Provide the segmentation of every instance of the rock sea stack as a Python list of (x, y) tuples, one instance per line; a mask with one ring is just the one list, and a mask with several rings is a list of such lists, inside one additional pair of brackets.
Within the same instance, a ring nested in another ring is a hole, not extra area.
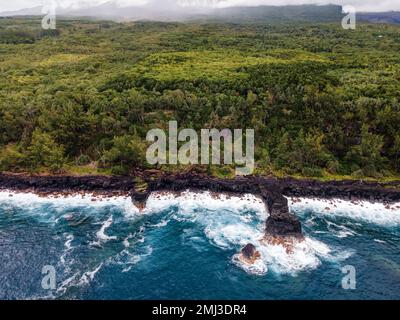
[[(205, 174), (191, 171), (178, 174), (170, 174), (149, 170), (136, 172), (131, 176), (69, 176), (65, 175), (49, 176), (18, 174), (0, 174), (0, 189), (24, 192), (34, 192), (44, 196), (57, 194), (64, 195), (76, 193), (91, 193), (106, 196), (130, 195), (134, 204), (141, 210), (145, 209), (146, 202), (150, 194), (155, 191), (182, 192), (186, 190), (199, 191), (206, 191), (236, 195), (248, 193), (260, 196), (269, 212), (269, 216), (266, 222), (264, 241), (271, 243), (284, 245), (289, 251), (294, 242), (303, 240), (302, 228), (299, 219), (289, 211), (287, 197), (291, 197), (300, 202), (299, 198), (304, 197), (331, 199), (336, 198), (353, 201), (367, 200), (373, 202), (382, 202), (388, 205), (400, 201), (400, 181), (381, 184), (376, 182), (348, 181), (340, 181), (322, 182), (315, 180), (253, 176), (239, 177), (232, 179), (222, 179), (211, 177)], [(143, 183), (139, 184), (134, 181), (139, 176), (146, 186), (143, 191)]]
[(261, 255), (260, 254), (256, 249), (256, 247), (252, 244), (247, 244), (241, 251), (239, 255), (239, 260), (247, 264), (251, 264), (250, 265), (255, 263), (257, 259), (259, 259)]
[(145, 209), (147, 200), (150, 194), (149, 192), (140, 192), (132, 191), (130, 196), (134, 205), (141, 211), (142, 211)]

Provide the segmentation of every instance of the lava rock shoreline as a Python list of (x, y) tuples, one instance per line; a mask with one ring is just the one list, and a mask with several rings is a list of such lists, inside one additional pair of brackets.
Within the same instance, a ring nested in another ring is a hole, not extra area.
[(342, 181), (322, 182), (314, 180), (303, 180), (290, 178), (258, 177), (254, 176), (240, 177), (233, 179), (220, 179), (197, 173), (191, 173), (156, 175), (141, 172), (138, 176), (146, 182), (147, 188), (143, 191), (143, 185), (139, 187), (135, 181), (136, 176), (34, 176), (10, 174), (0, 174), (0, 189), (24, 192), (33, 192), (45, 195), (57, 193), (64, 194), (80, 192), (90, 192), (104, 195), (130, 195), (134, 204), (139, 208), (143, 208), (148, 198), (152, 192), (159, 191), (182, 192), (186, 190), (226, 193), (238, 195), (248, 193), (260, 196), (264, 202), (270, 214), (266, 222), (265, 231), (265, 239), (294, 239), (299, 240), (303, 239), (301, 224), (298, 218), (289, 211), (287, 197), (311, 197), (328, 199), (337, 198), (354, 201), (363, 200), (374, 202), (392, 203), (400, 200), (400, 181), (386, 184), (356, 181)]

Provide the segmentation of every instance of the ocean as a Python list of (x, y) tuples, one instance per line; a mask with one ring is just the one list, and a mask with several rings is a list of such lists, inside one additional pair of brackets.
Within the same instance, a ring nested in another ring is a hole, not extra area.
[[(261, 200), (251, 195), (241, 197), (217, 196), (205, 192), (196, 194), (188, 191), (179, 196), (165, 193), (155, 193), (149, 199), (145, 211), (139, 212), (127, 197), (102, 198), (78, 195), (61, 198), (42, 198), (33, 194), (2, 191), (0, 195), (0, 299), (221, 299), (226, 300), (245, 299), (400, 299), (400, 205), (387, 206), (365, 202), (354, 203), (341, 200), (289, 199), (290, 208), (301, 220), (306, 238), (304, 242), (296, 245), (292, 253), (288, 253), (283, 247), (264, 244), (260, 241), (268, 214)], [(238, 251), (248, 243), (253, 243), (261, 253), (261, 259), (253, 266), (244, 265), (237, 258)], [(343, 286), (349, 266), (354, 269), (354, 289)]]

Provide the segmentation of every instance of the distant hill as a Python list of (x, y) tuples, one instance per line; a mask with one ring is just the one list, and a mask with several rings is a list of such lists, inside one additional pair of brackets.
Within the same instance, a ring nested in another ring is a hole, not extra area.
[[(86, 17), (92, 17), (119, 20), (142, 20), (175, 21), (213, 20), (233, 22), (272, 21), (282, 20), (309, 21), (331, 21), (340, 19), (342, 14), (342, 6), (330, 5), (322, 6), (314, 5), (282, 6), (235, 7), (216, 9), (194, 8), (183, 8), (167, 1), (165, 5), (161, 7), (156, 7), (151, 5), (138, 7), (133, 6), (127, 7), (119, 7), (113, 0), (100, 5), (88, 8), (78, 9), (61, 9), (57, 10), (57, 14), (61, 16)], [(29, 9), (25, 9), (12, 12), (6, 12), (0, 13), (0, 16), (6, 16), (41, 15), (41, 6)]]
[(396, 24), (400, 24), (400, 12), (399, 12), (391, 11), (393, 12), (373, 13), (359, 13), (357, 16), (360, 21), (367, 21), (373, 23), (381, 23)]
[(10, 11), (0, 12), (0, 16), (2, 17), (13, 16), (32, 16), (41, 15), (42, 7), (43, 6), (35, 6), (37, 7), (30, 8), (20, 9), (22, 10)]
[[(284, 21), (300, 21), (321, 22), (340, 21), (343, 15), (341, 6), (335, 5), (300, 5), (278, 6), (264, 6), (232, 7), (217, 9), (195, 8), (184, 8), (177, 5), (175, 1), (167, 0), (161, 7), (152, 5), (120, 7), (115, 1), (110, 1), (103, 4), (87, 8), (75, 9), (69, 8), (56, 10), (59, 16), (74, 17), (89, 17), (115, 20), (119, 21), (124, 20), (182, 21), (191, 21), (195, 20), (210, 21), (239, 22), (260, 22), (267, 21), (271, 22)], [(360, 21), (365, 21), (373, 23), (379, 23), (400, 24), (400, 12), (384, 12), (382, 13), (358, 13), (357, 16)], [(42, 15), (41, 11), (42, 7), (37, 7), (0, 13), (0, 17), (11, 16), (31, 16)]]
[(323, 6), (313, 5), (296, 5), (291, 6), (269, 6), (247, 7), (233, 7), (215, 10), (208, 15), (208, 18), (215, 18), (234, 22), (237, 21), (257, 21), (270, 20), (268, 21), (283, 20), (310, 21), (340, 21), (342, 14), (342, 7), (335, 5), (327, 5)]

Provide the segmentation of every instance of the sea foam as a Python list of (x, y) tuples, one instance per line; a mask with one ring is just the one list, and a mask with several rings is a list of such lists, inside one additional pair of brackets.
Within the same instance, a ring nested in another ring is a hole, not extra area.
[(293, 244), (290, 253), (283, 245), (269, 244), (259, 240), (252, 242), (260, 253), (260, 257), (254, 265), (249, 265), (239, 260), (239, 254), (234, 255), (232, 259), (233, 263), (249, 273), (257, 275), (263, 275), (270, 271), (276, 274), (288, 274), (295, 276), (302, 271), (316, 269), (323, 261), (338, 262), (346, 259), (352, 255), (352, 251), (341, 251), (331, 248), (322, 242), (306, 236), (304, 241)]
[[(324, 260), (335, 262), (348, 258), (352, 253), (348, 252), (339, 253), (334, 249), (317, 240), (307, 237), (305, 241), (293, 245), (293, 252), (288, 253), (285, 247), (278, 245), (271, 245), (262, 241), (264, 234), (265, 222), (269, 215), (264, 203), (259, 197), (249, 194), (241, 197), (222, 194), (215, 195), (209, 192), (196, 193), (187, 191), (179, 194), (165, 192), (153, 193), (147, 200), (146, 213), (157, 212), (173, 207), (177, 208), (171, 218), (180, 221), (189, 221), (196, 224), (210, 242), (215, 246), (223, 250), (233, 250), (237, 252), (248, 243), (255, 245), (261, 256), (252, 266), (241, 261), (238, 254), (232, 255), (232, 263), (239, 267), (248, 273), (261, 276), (266, 274), (270, 271), (279, 274), (288, 274), (295, 275), (301, 271), (317, 268)], [(195, 247), (199, 246), (196, 236), (183, 236), (185, 242), (192, 242)], [(156, 227), (164, 227), (169, 220), (164, 220)], [(184, 230), (187, 234), (191, 234), (190, 230)]]
[[(233, 250), (237, 252), (248, 243), (254, 244), (262, 256), (252, 267), (241, 262), (235, 253), (232, 258), (232, 262), (247, 272), (260, 275), (271, 272), (295, 275), (302, 270), (315, 269), (325, 260), (335, 262), (347, 259), (353, 252), (345, 251), (339, 254), (337, 250), (315, 239), (306, 236), (306, 241), (293, 245), (293, 252), (288, 253), (283, 246), (266, 244), (262, 241), (265, 225), (268, 214), (264, 203), (259, 197), (249, 194), (241, 196), (233, 196), (225, 194), (216, 194), (209, 192), (196, 192), (186, 191), (178, 194), (169, 192), (153, 192), (147, 201), (146, 209), (141, 211), (133, 205), (131, 199), (127, 196), (104, 198), (88, 194), (80, 194), (63, 197), (50, 196), (45, 198), (32, 193), (16, 193), (9, 191), (1, 191), (0, 196), (0, 205), (7, 205), (12, 204), (33, 212), (32, 208), (49, 205), (61, 212), (67, 207), (87, 206), (94, 207), (117, 206), (123, 209), (124, 216), (128, 219), (139, 217), (148, 214), (154, 214), (174, 207), (172, 215), (151, 226), (153, 228), (166, 228), (171, 218), (180, 221), (189, 221), (196, 225), (210, 243), (222, 250)], [(289, 199), (289, 206), (292, 212), (300, 215), (308, 209), (318, 214), (342, 216), (351, 219), (365, 221), (382, 225), (400, 225), (400, 204), (393, 204), (389, 206), (381, 203), (372, 203), (365, 201), (353, 202), (336, 199), (328, 200), (302, 198), (302, 199)], [(96, 235), (99, 241), (108, 241), (116, 238), (107, 235), (106, 230), (112, 223), (112, 215), (102, 223)], [(352, 235), (352, 231), (344, 226), (332, 223), (328, 229), (339, 237), (346, 237)], [(197, 235), (190, 237), (182, 237), (183, 241), (193, 241), (193, 246), (198, 246)], [(134, 264), (138, 261), (136, 256), (127, 260), (129, 266)], [(125, 248), (130, 246), (130, 238), (125, 238), (123, 244)], [(85, 280), (90, 279), (89, 273)]]
[(99, 231), (97, 231), (96, 235), (99, 241), (97, 242), (92, 243), (99, 246), (101, 242), (106, 242), (110, 240), (115, 240), (118, 238), (115, 236), (109, 236), (105, 233), (106, 229), (110, 227), (113, 221), (113, 219), (111, 215), (108, 219), (102, 222), (101, 227)]
[[(315, 215), (327, 215), (344, 217), (352, 220), (377, 224), (383, 226), (400, 226), (400, 203), (396, 203), (388, 205), (381, 203), (374, 203), (366, 201), (359, 201), (355, 202), (338, 199), (320, 199), (310, 198), (290, 199), (289, 197), (289, 208), (295, 213), (300, 215), (307, 211), (313, 211)], [(346, 232), (349, 230), (344, 230), (342, 231)]]
[(200, 192), (185, 191), (179, 194), (176, 194), (168, 192), (155, 192), (151, 194), (147, 202), (146, 207), (146, 211), (158, 211), (163, 210), (172, 206), (178, 206), (183, 210), (187, 210), (189, 211), (198, 208), (203, 208), (211, 210), (227, 209), (231, 211), (235, 211), (252, 210), (256, 211), (261, 215), (266, 216), (267, 212), (264, 204), (261, 198), (258, 197), (251, 194), (245, 194), (241, 196), (234, 196), (222, 193), (216, 194), (206, 191)]
[[(0, 205), (7, 207), (10, 206), (21, 208), (32, 214), (46, 214), (46, 210), (37, 210), (48, 206), (58, 213), (63, 213), (68, 208), (78, 208), (83, 207), (98, 208), (102, 208), (111, 206), (121, 208), (122, 211), (127, 218), (137, 217), (139, 209), (134, 206), (129, 196), (119, 196), (107, 197), (90, 193), (81, 194), (59, 195), (53, 195), (43, 196), (30, 192), (17, 192), (6, 190), (0, 192)], [(56, 216), (51, 216), (49, 221), (57, 222), (60, 217)]]

